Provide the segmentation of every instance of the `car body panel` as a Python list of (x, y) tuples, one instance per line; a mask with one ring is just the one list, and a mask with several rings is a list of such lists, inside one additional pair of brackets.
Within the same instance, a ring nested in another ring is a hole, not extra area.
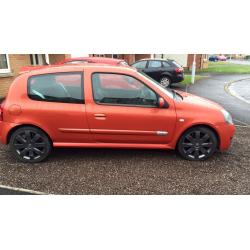
[[(168, 109), (151, 108), (147, 107), (134, 107), (122, 106), (104, 105), (96, 104), (93, 99), (93, 93), (91, 81), (91, 75), (96, 72), (99, 72), (96, 69), (85, 71), (85, 85), (86, 101), (87, 105), (86, 109), (89, 125), (91, 127), (91, 131), (94, 136), (96, 142), (104, 142), (137, 143), (168, 143), (173, 135), (176, 118), (174, 103), (170, 98), (165, 97), (166, 101), (170, 104)], [(126, 72), (127, 74), (136, 78), (142, 81), (144, 80), (139, 76), (135, 70)], [(167, 132), (167, 136), (161, 136), (157, 135), (157, 131), (163, 131)], [(124, 73), (124, 70), (116, 69), (111, 72)], [(148, 86), (157, 92), (158, 90), (148, 82)], [(101, 73), (110, 72), (109, 69), (102, 69)], [(99, 114), (106, 117), (94, 117)], [(114, 132), (115, 131), (118, 136), (114, 136)]]

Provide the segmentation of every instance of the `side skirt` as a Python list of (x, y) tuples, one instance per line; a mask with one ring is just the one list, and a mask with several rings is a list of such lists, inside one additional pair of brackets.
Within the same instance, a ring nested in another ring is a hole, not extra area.
[(55, 147), (63, 147), (68, 148), (66, 147), (73, 148), (125, 148), (130, 149), (128, 148), (134, 149), (138, 148), (145, 149), (173, 149), (170, 145), (162, 144), (142, 144), (116, 143), (68, 143), (60, 142), (56, 142), (52, 144)]

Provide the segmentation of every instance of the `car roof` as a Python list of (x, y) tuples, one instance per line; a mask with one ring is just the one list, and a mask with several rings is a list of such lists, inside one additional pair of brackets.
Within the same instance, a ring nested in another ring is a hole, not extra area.
[(125, 66), (107, 65), (108, 64), (93, 63), (89, 63), (87, 64), (74, 64), (56, 65), (52, 65), (45, 67), (37, 69), (35, 69), (31, 71), (23, 73), (22, 75), (35, 75), (44, 74), (55, 73), (72, 72), (83, 71), (88, 68), (98, 71), (100, 71), (103, 69), (110, 69), (112, 72), (112, 68), (115, 72), (120, 71), (134, 72), (138, 71), (134, 68)]
[(62, 61), (61, 63), (63, 63), (75, 61), (88, 61), (93, 62), (97, 63), (95, 62), (106, 63), (104, 62), (109, 63), (117, 63), (122, 62), (125, 60), (123, 59), (112, 58), (104, 57), (76, 57), (74, 58), (69, 58)]

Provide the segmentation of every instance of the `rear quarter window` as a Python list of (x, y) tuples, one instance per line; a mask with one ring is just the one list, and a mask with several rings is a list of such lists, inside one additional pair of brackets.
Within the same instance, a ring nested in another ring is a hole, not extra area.
[(56, 73), (33, 76), (28, 79), (28, 96), (33, 100), (49, 102), (75, 103), (84, 103), (83, 73), (81, 72), (68, 72), (66, 73)]

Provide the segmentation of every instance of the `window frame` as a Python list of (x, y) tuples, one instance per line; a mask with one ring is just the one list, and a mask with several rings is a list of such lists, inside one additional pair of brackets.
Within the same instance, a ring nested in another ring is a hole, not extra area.
[(142, 81), (136, 77), (128, 74), (123, 73), (109, 72), (101, 72), (97, 71), (99, 72), (92, 72), (91, 75), (91, 82), (92, 94), (92, 98), (95, 104), (99, 105), (110, 106), (116, 106), (133, 107), (151, 108), (159, 108), (158, 103), (157, 103), (156, 106), (151, 105), (153, 106), (148, 105), (148, 106), (143, 105), (125, 104), (120, 104), (108, 103), (104, 103), (96, 102), (96, 100), (94, 98), (93, 78), (93, 75), (96, 74), (111, 74), (127, 76), (132, 77), (148, 88), (155, 93), (157, 100), (158, 102), (158, 100), (160, 96), (157, 92), (150, 87)]
[(11, 72), (10, 64), (9, 59), (9, 55), (8, 54), (4, 54), (6, 57), (7, 65), (7, 69), (0, 69), (0, 74), (6, 74)]
[[(47, 61), (46, 63), (46, 54), (30, 54), (30, 62), (32, 66), (35, 66), (46, 65)], [(44, 59), (43, 57), (44, 55)]]
[[(84, 82), (84, 72), (82, 71), (71, 71), (69, 72), (60, 72), (48, 73), (33, 75), (28, 77), (27, 82), (27, 94), (28, 98), (34, 101), (46, 102), (57, 103), (74, 104), (85, 104), (85, 99)], [(30, 93), (30, 82), (33, 77), (48, 75), (57, 75), (60, 74), (79, 74), (81, 75), (81, 82), (82, 96), (82, 100), (79, 100), (82, 102), (66, 102), (54, 100), (37, 100), (31, 97), (29, 93)]]

